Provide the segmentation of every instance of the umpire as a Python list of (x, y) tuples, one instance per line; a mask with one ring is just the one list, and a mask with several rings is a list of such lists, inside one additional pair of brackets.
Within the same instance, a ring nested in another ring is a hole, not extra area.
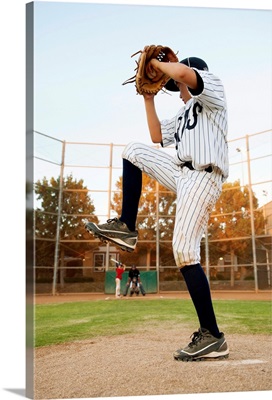
[(134, 293), (135, 292), (138, 296), (140, 290), (142, 295), (145, 296), (146, 294), (140, 278), (140, 272), (136, 267), (135, 265), (132, 265), (128, 275), (128, 281), (127, 281), (125, 290), (123, 295), (126, 296), (128, 292), (129, 287), (130, 289), (130, 295), (131, 297)]

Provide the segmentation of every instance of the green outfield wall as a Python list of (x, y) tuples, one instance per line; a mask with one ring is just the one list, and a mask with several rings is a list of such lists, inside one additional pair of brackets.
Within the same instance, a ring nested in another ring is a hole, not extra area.
[[(157, 293), (157, 271), (143, 271), (140, 275), (143, 286), (147, 294), (150, 293)], [(107, 271), (105, 277), (105, 293), (108, 294), (115, 294), (115, 278), (116, 274), (115, 271)], [(121, 283), (121, 294), (122, 294), (125, 288), (128, 278), (128, 272), (124, 272), (123, 277)]]

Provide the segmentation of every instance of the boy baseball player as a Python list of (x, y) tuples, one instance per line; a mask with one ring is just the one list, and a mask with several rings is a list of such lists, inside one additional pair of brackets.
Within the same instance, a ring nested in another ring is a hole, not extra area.
[(171, 92), (178, 92), (184, 105), (173, 118), (161, 122), (157, 115), (154, 94), (143, 95), (147, 121), (152, 143), (160, 143), (163, 148), (174, 143), (176, 150), (175, 157), (141, 143), (129, 143), (123, 153), (123, 193), (122, 212), (120, 217), (108, 220), (106, 224), (99, 225), (89, 222), (85, 228), (97, 236), (110, 241), (128, 251), (133, 251), (137, 243), (138, 233), (135, 227), (142, 184), (142, 171), (157, 180), (163, 186), (176, 193), (176, 213), (172, 244), (175, 261), (185, 281), (199, 319), (199, 329), (193, 333), (191, 342), (185, 347), (175, 351), (173, 355), (176, 360), (189, 361), (211, 359), (219, 359), (228, 357), (229, 351), (224, 335), (218, 327), (213, 307), (209, 285), (205, 274), (200, 264), (200, 242), (206, 228), (210, 213), (221, 193), (223, 183), (228, 176), (227, 113), (227, 108), (224, 88), (220, 79), (209, 71), (205, 61), (196, 57), (190, 57), (178, 62), (162, 62), (152, 58), (150, 66), (155, 74), (165, 73), (172, 78), (164, 87)]

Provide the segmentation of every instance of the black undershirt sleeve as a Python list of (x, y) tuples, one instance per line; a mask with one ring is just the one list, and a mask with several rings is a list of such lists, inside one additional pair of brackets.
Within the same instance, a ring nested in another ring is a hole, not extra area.
[(204, 88), (204, 84), (202, 79), (198, 72), (195, 70), (194, 70), (196, 74), (197, 78), (197, 88), (195, 89), (188, 88), (190, 92), (193, 96), (196, 96), (201, 94)]

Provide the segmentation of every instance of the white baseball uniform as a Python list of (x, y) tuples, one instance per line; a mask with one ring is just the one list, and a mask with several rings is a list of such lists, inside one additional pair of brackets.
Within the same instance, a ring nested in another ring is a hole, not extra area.
[[(177, 199), (175, 225), (172, 243), (175, 260), (178, 267), (200, 263), (200, 243), (213, 207), (221, 194), (222, 183), (228, 176), (227, 114), (227, 109), (224, 89), (220, 80), (210, 72), (197, 70), (204, 83), (204, 88), (200, 94), (194, 95), (191, 90), (192, 97), (173, 119), (161, 121), (162, 141), (162, 148), (174, 144), (176, 145), (176, 153), (174, 157), (162, 151), (144, 144), (134, 142), (127, 145), (123, 153), (123, 158), (128, 160), (148, 175), (170, 190), (176, 193)], [(188, 162), (192, 164), (193, 170), (183, 165)], [(211, 173), (204, 170), (209, 166), (213, 169)]]

